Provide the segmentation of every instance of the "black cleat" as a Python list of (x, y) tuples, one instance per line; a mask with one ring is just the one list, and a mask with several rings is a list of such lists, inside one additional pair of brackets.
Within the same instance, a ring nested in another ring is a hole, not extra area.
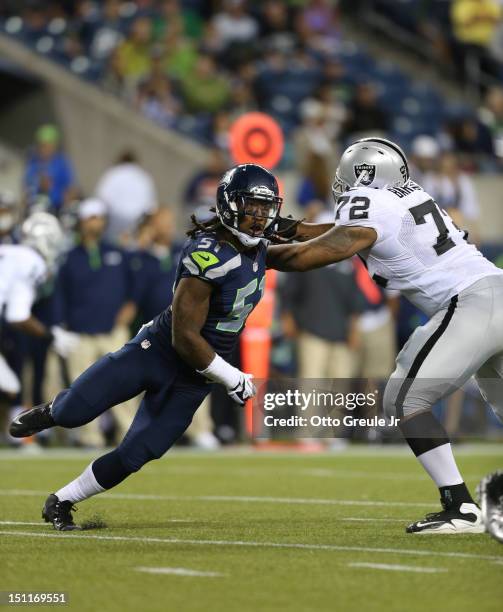
[(27, 437), (49, 428), (55, 426), (55, 423), (50, 412), (52, 401), (35, 407), (18, 415), (11, 423), (9, 428), (9, 432), (12, 437), (17, 438)]
[(485, 529), (482, 519), (479, 507), (474, 503), (466, 503), (466, 502), (454, 507), (447, 507), (443, 504), (444, 509), (439, 512), (427, 514), (425, 518), (409, 525), (406, 529), (406, 533), (425, 534), (444, 534), (467, 533), (483, 533)]
[(497, 471), (485, 477), (478, 486), (478, 492), (480, 500), (482, 514), (482, 518), (488, 532), (499, 542), (503, 543), (503, 471)]
[(75, 511), (76, 509), (71, 501), (60, 501), (55, 494), (51, 494), (46, 500), (42, 512), (42, 517), (47, 522), (51, 522), (56, 530), (62, 531), (81, 530), (81, 527), (74, 523), (71, 511)]

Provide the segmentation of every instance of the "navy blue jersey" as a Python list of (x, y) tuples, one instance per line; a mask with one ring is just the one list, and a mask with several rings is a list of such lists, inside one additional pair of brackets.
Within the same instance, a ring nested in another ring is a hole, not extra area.
[[(265, 284), (265, 266), (267, 246), (262, 242), (256, 247), (240, 252), (228, 242), (218, 241), (213, 233), (200, 233), (194, 238), (187, 240), (183, 248), (178, 265), (174, 287), (175, 289), (182, 278), (195, 277), (209, 283), (213, 286), (207, 319), (200, 333), (218, 354), (227, 358), (232, 351), (243, 328), (247, 318), (263, 295)], [(155, 318), (152, 330), (159, 338), (162, 344), (171, 346), (171, 307)]]

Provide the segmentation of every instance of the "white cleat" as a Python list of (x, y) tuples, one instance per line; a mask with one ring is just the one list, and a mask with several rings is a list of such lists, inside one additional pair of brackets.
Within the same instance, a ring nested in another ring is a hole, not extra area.
[(482, 517), (481, 509), (474, 503), (464, 503), (457, 507), (445, 508), (438, 512), (429, 514), (423, 519), (409, 525), (406, 529), (406, 533), (425, 534), (448, 534), (471, 533), (482, 533), (486, 530)]

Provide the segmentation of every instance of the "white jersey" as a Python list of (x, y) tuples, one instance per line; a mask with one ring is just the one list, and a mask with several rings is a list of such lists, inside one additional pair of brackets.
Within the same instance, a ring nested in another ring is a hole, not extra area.
[(31, 309), (36, 296), (37, 286), (43, 282), (47, 275), (47, 267), (45, 262), (39, 254), (32, 248), (22, 245), (0, 245), (0, 316), (2, 312), (8, 322), (19, 322), (28, 319), (31, 314)]
[(472, 245), (466, 242), (463, 232), (456, 227), (447, 213), (439, 208), (428, 193), (415, 183), (409, 182), (406, 187), (400, 188), (377, 189), (362, 187), (350, 189), (339, 198), (336, 207), (336, 225), (364, 226), (373, 228), (377, 233), (377, 240), (371, 247), (360, 253), (368, 268), (369, 273), (378, 284), (392, 290), (398, 290), (415, 305), (430, 316), (447, 304), (452, 297), (482, 278), (493, 275), (503, 275), (503, 271), (488, 260)]

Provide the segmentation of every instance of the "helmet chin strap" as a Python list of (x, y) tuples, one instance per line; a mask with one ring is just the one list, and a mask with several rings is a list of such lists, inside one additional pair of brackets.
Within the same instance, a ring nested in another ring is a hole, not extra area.
[(257, 246), (263, 238), (261, 236), (255, 237), (249, 235), (234, 228), (232, 228), (224, 224), (226, 228), (230, 230), (233, 235), (235, 235), (242, 244), (247, 247)]

